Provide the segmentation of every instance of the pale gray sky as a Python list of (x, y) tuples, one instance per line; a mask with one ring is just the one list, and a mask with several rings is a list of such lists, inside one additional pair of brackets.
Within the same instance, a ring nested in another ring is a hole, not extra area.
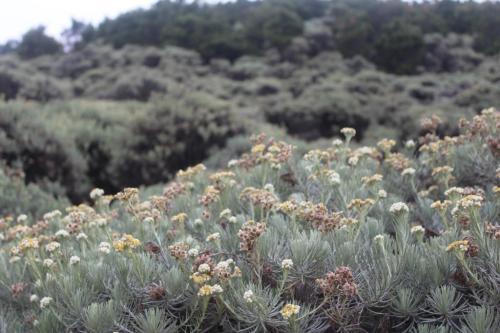
[[(25, 32), (32, 27), (40, 25), (46, 25), (48, 34), (58, 38), (61, 32), (70, 25), (72, 17), (86, 22), (98, 23), (107, 17), (112, 18), (123, 12), (138, 8), (146, 8), (157, 2), (157, 0), (0, 0), (0, 44), (10, 39), (17, 39)], [(216, 2), (219, 0), (209, 0), (206, 2)]]

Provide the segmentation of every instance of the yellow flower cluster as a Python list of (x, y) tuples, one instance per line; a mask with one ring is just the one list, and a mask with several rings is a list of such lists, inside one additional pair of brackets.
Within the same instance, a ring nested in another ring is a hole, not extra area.
[(445, 212), (449, 207), (452, 203), (450, 200), (439, 201), (439, 200), (433, 202), (430, 207), (440, 212)]
[(222, 189), (224, 188), (226, 184), (233, 185), (234, 185), (235, 181), (234, 179), (236, 176), (234, 172), (228, 171), (221, 171), (213, 174), (209, 176), (210, 181), (213, 182), (218, 189)]
[(214, 294), (218, 294), (223, 292), (223, 290), (221, 286), (217, 284), (212, 286), (206, 284), (201, 287), (200, 288), (198, 292), (198, 296), (202, 297), (206, 297), (210, 296)]
[(136, 188), (126, 188), (121, 192), (117, 192), (119, 193), (115, 194), (114, 198), (121, 201), (127, 201), (131, 200), (139, 198), (138, 197), (139, 190)]
[(457, 206), (460, 210), (461, 209), (480, 208), (482, 205), (483, 199), (484, 198), (478, 195), (471, 194), (464, 197), (458, 201)]
[(383, 151), (387, 153), (389, 153), (394, 146), (396, 145), (396, 141), (391, 139), (388, 139), (384, 138), (377, 143), (377, 146)]
[(365, 186), (370, 186), (374, 185), (374, 184), (382, 181), (383, 177), (381, 174), (373, 174), (375, 175), (362, 177), (362, 181)]
[(293, 215), (296, 211), (298, 207), (297, 203), (295, 201), (287, 200), (289, 201), (285, 201), (277, 205), (277, 209), (282, 212), (288, 215)]
[(194, 272), (196, 273), (191, 274), (190, 279), (193, 280), (194, 283), (200, 285), (205, 283), (209, 281), (211, 278), (210, 274), (206, 273)]
[(347, 208), (350, 209), (354, 208), (360, 211), (368, 208), (372, 206), (375, 202), (374, 200), (369, 198), (367, 199), (361, 199), (357, 198), (352, 200), (351, 200)]
[(385, 161), (389, 166), (395, 170), (400, 172), (410, 167), (411, 166), (411, 162), (407, 157), (400, 153), (390, 153), (385, 160)]
[(207, 186), (204, 191), (204, 193), (201, 197), (199, 203), (206, 207), (210, 205), (211, 203), (216, 202), (219, 200), (220, 191), (215, 187), (213, 186)]
[(203, 164), (199, 164), (192, 167), (188, 167), (186, 170), (182, 170), (178, 171), (177, 176), (180, 179), (185, 181), (190, 180), (195, 176), (200, 173), (206, 170), (206, 168)]
[(186, 213), (182, 212), (182, 213), (177, 214), (172, 217), (171, 220), (174, 223), (178, 223), (183, 224), (187, 219), (188, 215)]
[(458, 240), (453, 242), (448, 245), (446, 250), (447, 252), (456, 251), (464, 252), (468, 250), (469, 246), (469, 241), (465, 240)]
[(118, 252), (122, 252), (126, 250), (131, 250), (137, 248), (141, 243), (140, 241), (129, 234), (123, 234), (123, 235), (119, 240), (113, 241), (113, 245), (114, 249)]
[(300, 306), (299, 306), (295, 304), (286, 304), (282, 309), (280, 312), (284, 319), (289, 320), (298, 314), (300, 310)]
[(21, 240), (17, 248), (19, 252), (23, 252), (29, 249), (35, 249), (39, 247), (39, 243), (38, 239), (34, 238), (25, 238)]
[(331, 158), (330, 152), (318, 149), (314, 149), (306, 153), (303, 158), (306, 161), (318, 163), (327, 163)]
[(349, 140), (356, 135), (356, 130), (353, 128), (347, 127), (343, 127), (340, 132)]
[(432, 171), (432, 176), (447, 175), (451, 174), (453, 172), (453, 168), (449, 166), (441, 166), (439, 167), (435, 167)]

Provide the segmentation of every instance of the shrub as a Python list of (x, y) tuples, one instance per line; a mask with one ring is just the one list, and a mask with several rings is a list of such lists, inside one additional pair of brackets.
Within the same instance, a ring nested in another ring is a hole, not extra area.
[(123, 151), (124, 156), (119, 157), (115, 166), (121, 182), (134, 186), (142, 184), (153, 184), (169, 178), (174, 171), (193, 163), (200, 162), (208, 156), (208, 152), (211, 148), (223, 146), (229, 137), (242, 130), (231, 110), (231, 104), (202, 93), (193, 93), (180, 92), (154, 99), (144, 116), (132, 125), (130, 137)]
[(42, 26), (37, 28), (30, 30), (24, 34), (21, 41), (16, 49), (17, 53), (23, 58), (28, 59), (38, 57), (44, 55), (49, 55), (59, 53), (62, 51), (62, 45), (53, 38), (45, 34), (45, 27)]
[(45, 126), (34, 109), (29, 104), (19, 103), (0, 103), (0, 157), (8, 166), (22, 169), (28, 183), (38, 183), (41, 187), (62, 195), (67, 194), (70, 198), (81, 200), (83, 194), (80, 190), (88, 191), (84, 176), (86, 168), (83, 160), (71, 142), (66, 142), (58, 133)]
[(34, 184), (26, 184), (22, 171), (8, 170), (0, 169), (0, 216), (4, 217), (7, 216), (16, 217), (21, 214), (27, 214), (34, 219), (42, 217), (46, 212), (67, 207), (69, 203), (64, 197), (56, 198), (51, 194), (44, 191)]
[[(94, 206), (82, 205), (71, 207), (63, 216), (53, 211), (36, 224), (29, 218), (1, 222), (2, 241), (0, 255), (1, 326), (12, 330), (49, 332), (69, 330), (99, 332), (118, 330), (148, 332), (224, 332), (231, 331), (318, 332), (357, 330), (376, 332), (446, 332), (450, 331), (495, 332), (498, 328), (500, 226), (497, 219), (499, 212), (499, 153), (497, 141), (500, 113), (491, 108), (469, 121), (461, 121), (461, 135), (439, 140), (431, 123), (426, 124), (428, 133), (419, 139), (420, 147), (408, 145), (396, 152), (395, 141), (383, 139), (375, 146), (358, 148), (352, 145), (354, 130), (345, 128), (340, 131), (345, 138), (323, 149), (313, 149), (302, 155), (287, 143), (260, 135), (252, 138), (250, 151), (234, 159), (224, 170), (208, 170), (198, 165), (179, 171), (174, 181), (148, 198), (136, 188), (128, 188), (112, 196), (93, 190)], [(468, 187), (461, 183), (462, 167), (471, 168)], [(463, 155), (477, 163), (463, 165)], [(156, 113), (166, 108), (159, 100)]]
[(343, 127), (354, 127), (358, 129), (362, 138), (364, 130), (368, 127), (370, 122), (369, 117), (355, 111), (360, 109), (359, 103), (346, 94), (335, 92), (329, 92), (321, 91), (319, 86), (318, 89), (310, 89), (303, 94), (297, 99), (276, 105), (273, 109), (267, 110), (266, 115), (269, 121), (276, 124), (283, 124), (287, 129), (289, 133), (308, 140), (317, 139), (321, 137), (331, 137)]

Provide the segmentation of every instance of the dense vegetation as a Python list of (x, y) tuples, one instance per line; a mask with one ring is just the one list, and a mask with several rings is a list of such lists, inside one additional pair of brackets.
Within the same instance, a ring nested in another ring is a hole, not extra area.
[(181, 1), (160, 1), (149, 9), (132, 11), (94, 27), (75, 20), (64, 33), (64, 46), (39, 27), (0, 47), (0, 333), (35, 332), (147, 333), (192, 332), (424, 332), (497, 333), (500, 329), (500, 114), (494, 107), (500, 106), (500, 3), (443, 1), (423, 2), (360, 0), (243, 0), (215, 5)]
[[(294, 50), (294, 61), (281, 61), (272, 54), (262, 57), (243, 57), (232, 63), (219, 59), (205, 64), (196, 52), (174, 47), (163, 48), (127, 46), (119, 50), (100, 44), (91, 44), (71, 53), (39, 57), (31, 60), (21, 60), (13, 54), (0, 57), (0, 89), (6, 101), (0, 103), (0, 157), (7, 166), (26, 174), (26, 181), (62, 198), (68, 197), (74, 202), (81, 202), (92, 187), (98, 186), (110, 192), (129, 186), (150, 185), (166, 181), (179, 169), (206, 159), (227, 161), (229, 155), (240, 154), (246, 145), (241, 138), (257, 132), (275, 133), (280, 127), (296, 139), (315, 141), (333, 137), (345, 126), (356, 128), (358, 141), (369, 142), (384, 137), (404, 140), (418, 136), (420, 118), (436, 113), (446, 120), (439, 128), (439, 135), (457, 133), (456, 121), (463, 116), (472, 116), (484, 108), (500, 104), (500, 58), (480, 55), (473, 50), (471, 37), (430, 35), (426, 37), (428, 66), (421, 75), (399, 76), (382, 72), (361, 57), (345, 58), (335, 51), (324, 51), (311, 58), (300, 50)], [(228, 144), (229, 151), (215, 152)]]
[(441, 139), (436, 135), (440, 120), (436, 116), (422, 120), (423, 134), (418, 141), (406, 141), (398, 150), (395, 140), (381, 139), (375, 147), (353, 147), (356, 131), (351, 128), (340, 129), (344, 139), (336, 139), (327, 147), (301, 154), (290, 144), (261, 135), (253, 138), (251, 150), (229, 162), (227, 168), (209, 171), (201, 164), (180, 171), (164, 189), (152, 188), (145, 192), (131, 187), (111, 196), (97, 188), (89, 193), (94, 205), (80, 205), (47, 213), (39, 220), (20, 214), (0, 219), (2, 250), (0, 254), (0, 327), (5, 332), (164, 332), (455, 332), (488, 333), (498, 332), (500, 304), (500, 152), (499, 148), (500, 112), (489, 108), (469, 121), (461, 120), (461, 135)]
[[(450, 0), (410, 3), (406, 1), (350, 0), (277, 0), (254, 1), (244, 0), (214, 5), (192, 2), (162, 0), (148, 10), (137, 10), (106, 21), (95, 27), (76, 21), (65, 31), (64, 36), (68, 45), (77, 48), (98, 40), (118, 48), (131, 44), (162, 47), (166, 45), (173, 45), (197, 51), (205, 61), (216, 58), (234, 60), (245, 55), (263, 55), (268, 49), (275, 49), (285, 56), (290, 46), (307, 47), (310, 55), (326, 50), (338, 50), (345, 56), (362, 55), (383, 70), (394, 73), (415, 73), (425, 61), (425, 35), (435, 33), (446, 35), (451, 33), (474, 36), (473, 49), (480, 53), (490, 55), (500, 52), (500, 2), (479, 3), (472, 1), (463, 2)], [(43, 27), (28, 32), (17, 46), (12, 43), (6, 44), (0, 51), (19, 53), (22, 57), (29, 58), (61, 51), (63, 47), (55, 45), (55, 40), (43, 35)], [(303, 33), (314, 35), (318, 38), (312, 45), (304, 45)]]

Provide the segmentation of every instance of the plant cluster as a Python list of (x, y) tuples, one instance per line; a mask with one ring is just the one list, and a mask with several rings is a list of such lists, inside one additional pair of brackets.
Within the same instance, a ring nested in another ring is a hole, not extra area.
[(222, 170), (210, 170), (200, 164), (180, 171), (162, 192), (147, 196), (136, 188), (126, 188), (113, 196), (95, 188), (90, 194), (93, 205), (84, 204), (46, 213), (39, 221), (23, 215), (1, 220), (0, 285), (0, 327), (8, 332), (334, 332), (360, 331), (381, 332), (495, 332), (499, 330), (500, 278), (500, 152), (499, 148), (500, 112), (487, 108), (469, 121), (460, 121), (461, 134), (440, 138), (436, 131), (439, 121), (436, 117), (423, 120), (423, 134), (418, 140), (405, 142), (398, 151), (394, 140), (386, 139), (371, 147), (354, 145), (355, 128), (342, 128), (343, 139), (336, 139), (326, 149), (314, 149), (302, 155), (290, 144), (261, 135), (253, 139), (250, 151), (233, 160)]
[(210, 150), (224, 145), (227, 139), (243, 131), (241, 123), (234, 115), (229, 103), (206, 94), (178, 92), (175, 96), (160, 97), (146, 105), (132, 102), (123, 104), (86, 101), (56, 102), (46, 106), (20, 102), (0, 103), (0, 158), (8, 167), (19, 170), (26, 175), (24, 179), (27, 184), (36, 184), (45, 191), (61, 197), (68, 197), (74, 202), (85, 200), (89, 191), (98, 184), (108, 192), (117, 191), (125, 186), (153, 185), (168, 180), (178, 170), (208, 157)]

